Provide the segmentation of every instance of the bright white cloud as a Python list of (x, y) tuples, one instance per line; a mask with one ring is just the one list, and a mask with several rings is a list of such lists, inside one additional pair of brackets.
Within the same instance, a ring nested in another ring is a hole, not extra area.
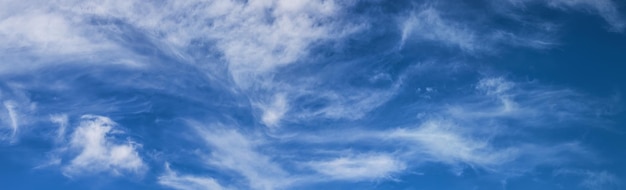
[(384, 154), (368, 154), (366, 155), (361, 155), (349, 157), (342, 157), (330, 160), (322, 161), (313, 161), (308, 164), (312, 169), (335, 180), (352, 180), (356, 181), (380, 179), (387, 178), (392, 178), (393, 173), (398, 173), (406, 168), (405, 164), (392, 156)]
[(169, 164), (167, 162), (165, 168), (165, 173), (158, 177), (158, 183), (162, 185), (175, 189), (182, 190), (198, 190), (202, 189), (211, 190), (223, 190), (228, 189), (219, 184), (215, 179), (208, 177), (204, 177), (188, 175), (181, 175), (171, 169)]
[(77, 155), (71, 159), (68, 164), (63, 167), (63, 174), (71, 177), (83, 174), (91, 174), (104, 172), (108, 172), (114, 175), (120, 175), (124, 173), (132, 173), (139, 174), (146, 170), (147, 166), (139, 155), (137, 151), (138, 144), (129, 141), (125, 143), (117, 142), (113, 135), (121, 132), (115, 129), (116, 123), (107, 117), (91, 115), (84, 115), (80, 124), (73, 132), (68, 147), (71, 153), (75, 151)]

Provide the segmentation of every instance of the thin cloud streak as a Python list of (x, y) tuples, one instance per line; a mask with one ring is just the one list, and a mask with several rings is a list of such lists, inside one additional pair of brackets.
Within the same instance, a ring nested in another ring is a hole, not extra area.
[(391, 179), (393, 174), (403, 171), (406, 167), (404, 163), (389, 155), (373, 153), (375, 154), (371, 154), (359, 155), (351, 157), (341, 157), (329, 160), (317, 161), (313, 161), (306, 164), (316, 171), (335, 180), (361, 181), (366, 180)]
[(230, 189), (224, 187), (218, 183), (215, 179), (208, 177), (204, 177), (188, 175), (181, 175), (171, 169), (169, 163), (165, 163), (165, 171), (162, 175), (158, 177), (158, 183), (165, 186), (175, 189), (182, 190), (196, 190), (200, 189), (219, 190), (223, 190)]
[(11, 101), (6, 101), (3, 103), (5, 108), (7, 111), (10, 121), (10, 126), (12, 130), (10, 138), (12, 139), (11, 142), (14, 142), (19, 129), (18, 120), (18, 116), (15, 109), (16, 109), (16, 107), (15, 102)]

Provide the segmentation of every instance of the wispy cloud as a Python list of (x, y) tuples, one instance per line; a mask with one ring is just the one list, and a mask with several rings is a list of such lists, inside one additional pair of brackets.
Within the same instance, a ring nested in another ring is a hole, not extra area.
[(449, 114), (458, 119), (467, 119), (471, 120), (482, 119), (512, 119), (518, 121), (521, 126), (534, 127), (553, 127), (568, 126), (567, 122), (582, 121), (593, 123), (597, 116), (602, 115), (603, 110), (609, 102), (596, 100), (588, 97), (571, 89), (544, 85), (540, 85), (537, 81), (513, 82), (502, 77), (487, 77), (482, 79), (476, 84), (477, 96), (460, 99), (460, 104), (454, 104), (448, 105), (446, 109)]
[[(527, 7), (538, 4), (564, 11), (577, 11), (586, 12), (600, 16), (607, 22), (611, 31), (622, 32), (626, 26), (625, 18), (619, 11), (619, 6), (612, 0), (511, 0), (507, 1), (494, 1), (496, 11), (486, 9), (485, 16), (479, 17), (466, 13), (474, 10), (444, 12), (440, 10), (458, 9), (464, 5), (445, 3), (447, 2), (427, 3), (412, 6), (414, 10), (404, 16), (400, 16), (399, 26), (401, 33), (399, 48), (412, 44), (429, 42), (441, 45), (447, 49), (456, 48), (470, 54), (493, 53), (498, 51), (499, 47), (521, 47), (537, 49), (544, 49), (554, 47), (560, 43), (554, 33), (558, 28), (558, 24), (548, 20), (527, 15), (523, 13)], [(525, 28), (507, 28), (492, 22), (496, 19), (507, 19), (511, 22), (525, 26)], [(501, 12), (497, 9), (507, 9)]]
[(247, 186), (252, 189), (279, 189), (288, 186), (292, 183), (288, 173), (279, 164), (274, 162), (271, 157), (258, 151), (258, 144), (257, 140), (250, 139), (234, 129), (230, 129), (226, 127), (217, 125), (204, 125), (196, 123), (190, 123), (191, 126), (194, 127), (195, 131), (206, 144), (210, 152), (206, 156), (207, 161), (206, 164), (227, 171), (232, 171), (244, 177), (248, 183)]
[(488, 169), (493, 166), (498, 166), (505, 163), (510, 162), (518, 156), (517, 148), (505, 148), (497, 149), (492, 146), (488, 139), (483, 139), (472, 137), (472, 134), (464, 134), (463, 128), (457, 127), (445, 121), (430, 120), (424, 123), (419, 127), (414, 129), (398, 129), (388, 133), (386, 139), (401, 140), (408, 142), (412, 142), (417, 147), (413, 149), (418, 154), (428, 156), (422, 159), (430, 161), (441, 162), (454, 165), (462, 164), (466, 164), (484, 169)]
[(384, 154), (366, 154), (364, 155), (360, 155), (349, 157), (341, 157), (329, 160), (319, 161), (313, 161), (308, 164), (312, 169), (335, 180), (352, 180), (359, 181), (364, 180), (387, 179), (392, 178), (393, 173), (398, 173), (405, 169), (405, 164), (392, 156)]
[[(388, 157), (401, 163), (407, 163), (406, 168), (416, 168), (425, 163), (442, 163), (448, 165), (459, 176), (466, 167), (506, 176), (515, 176), (524, 175), (539, 166), (566, 164), (579, 160), (596, 160), (595, 156), (576, 139), (553, 141), (539, 138), (527, 139), (527, 131), (542, 130), (547, 132), (561, 129), (557, 125), (569, 125), (581, 122), (593, 125), (595, 119), (583, 117), (601, 108), (594, 100), (584, 99), (575, 91), (540, 85), (534, 82), (515, 82), (502, 77), (486, 77), (477, 81), (472, 93), (462, 93), (463, 97), (447, 104), (440, 104), (438, 108), (428, 107), (432, 113), (409, 120), (407, 126), (386, 126), (384, 130), (336, 129), (329, 131), (320, 131), (320, 136), (309, 134), (292, 134), (281, 139), (308, 144), (347, 147), (366, 144), (372, 150), (398, 151)], [(342, 178), (340, 167), (351, 163), (361, 163), (357, 157), (353, 159), (340, 157), (336, 160), (322, 161), (311, 161), (322, 168), (325, 166), (337, 168), (337, 179), (351, 178), (347, 174)], [(380, 173), (382, 167), (355, 167), (355, 171), (368, 170), (368, 174)], [(354, 174), (353, 179), (372, 179), (371, 176)], [(508, 122), (512, 120), (517, 121), (514, 125)], [(523, 121), (528, 118), (533, 118), (532, 121)], [(572, 103), (574, 99), (581, 100)], [(550, 109), (550, 113), (543, 112)]]
[(498, 47), (524, 47), (538, 49), (543, 49), (555, 46), (556, 44), (555, 40), (548, 35), (539, 33), (548, 31), (537, 29), (536, 31), (524, 32), (515, 31), (507, 28), (491, 27), (485, 27), (490, 21), (491, 17), (476, 19), (455, 15), (457, 12), (447, 14), (440, 9), (453, 9), (459, 7), (447, 8), (451, 6), (444, 3), (440, 3), (435, 5), (427, 4), (417, 7), (406, 16), (400, 17), (401, 23), (399, 27), (401, 31), (401, 36), (399, 44), (399, 48), (409, 45), (428, 42), (443, 46), (446, 49), (458, 49), (466, 53), (475, 55), (478, 54), (498, 52)]
[(7, 112), (8, 113), (10, 126), (12, 130), (10, 138), (14, 140), (19, 128), (18, 121), (18, 116), (15, 109), (16, 109), (16, 107), (15, 102), (11, 101), (5, 101), (4, 104), (4, 106)]
[(610, 25), (610, 29), (619, 32), (623, 31), (626, 26), (626, 22), (622, 14), (621, 15), (618, 8), (619, 6), (614, 1), (610, 0), (509, 0), (508, 2), (512, 3), (513, 6), (523, 7), (527, 4), (538, 2), (542, 3), (550, 7), (562, 10), (575, 10), (579, 11), (588, 12), (595, 14), (601, 17)]
[(407, 40), (411, 40), (412, 37), (417, 37), (424, 40), (440, 42), (446, 45), (457, 47), (466, 51), (473, 52), (484, 48), (486, 47), (480, 44), (484, 44), (483, 42), (479, 43), (479, 36), (476, 35), (472, 28), (464, 25), (460, 22), (456, 23), (454, 21), (446, 20), (442, 18), (439, 11), (432, 7), (427, 7), (423, 9), (412, 13), (404, 22), (402, 28), (402, 36), (400, 46), (404, 46)]
[(176, 189), (183, 190), (195, 190), (199, 189), (218, 190), (222, 190), (229, 189), (220, 185), (215, 179), (208, 177), (203, 177), (188, 175), (181, 175), (171, 169), (169, 163), (165, 163), (165, 173), (158, 177), (158, 183), (162, 185)]
[(554, 171), (554, 176), (565, 177), (572, 176), (581, 178), (579, 185), (587, 189), (592, 190), (614, 189), (618, 189), (622, 185), (619, 179), (613, 174), (606, 171), (596, 171), (576, 169), (562, 169)]
[(280, 94), (276, 94), (278, 95), (275, 95), (271, 103), (267, 104), (260, 104), (259, 106), (262, 111), (262, 122), (267, 126), (272, 127), (276, 127), (279, 123), (282, 118), (288, 110), (288, 104), (286, 99), (284, 95)]
[(35, 9), (36, 10), (29, 10), (27, 14), (13, 15), (2, 19), (0, 23), (0, 35), (4, 41), (0, 45), (1, 49), (14, 51), (25, 50), (30, 51), (45, 56), (53, 56), (56, 54), (68, 55), (92, 52), (105, 47), (104, 44), (99, 44), (86, 37), (75, 24), (64, 15), (47, 12)]
[(62, 143), (65, 139), (66, 132), (68, 124), (68, 119), (69, 121), (67, 114), (59, 114), (55, 115), (51, 115), (50, 117), (50, 121), (58, 125), (56, 141), (56, 143)]

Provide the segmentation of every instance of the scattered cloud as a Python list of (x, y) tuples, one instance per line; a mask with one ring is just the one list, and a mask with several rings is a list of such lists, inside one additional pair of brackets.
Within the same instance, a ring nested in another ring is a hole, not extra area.
[(64, 175), (71, 177), (78, 176), (84, 174), (94, 174), (103, 172), (107, 172), (116, 175), (121, 175), (125, 173), (132, 173), (139, 174), (145, 171), (147, 166), (136, 150), (141, 145), (130, 141), (124, 143), (116, 142), (113, 136), (122, 132), (115, 129), (116, 123), (107, 117), (91, 115), (84, 115), (80, 124), (74, 131), (68, 144), (69, 154), (78, 153), (62, 168)]

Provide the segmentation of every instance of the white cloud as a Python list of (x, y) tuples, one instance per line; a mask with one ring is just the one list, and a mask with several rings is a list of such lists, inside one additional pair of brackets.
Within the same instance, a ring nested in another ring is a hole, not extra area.
[(204, 177), (188, 175), (180, 175), (176, 172), (171, 169), (169, 164), (166, 162), (165, 169), (165, 173), (158, 177), (158, 183), (162, 185), (175, 189), (182, 190), (198, 190), (202, 189), (209, 190), (223, 190), (228, 189), (219, 184), (215, 179), (208, 177)]
[(108, 172), (114, 175), (120, 175), (124, 173), (133, 173), (137, 174), (141, 173), (148, 168), (136, 150), (139, 145), (133, 142), (120, 143), (115, 141), (115, 137), (111, 136), (122, 132), (114, 129), (117, 124), (107, 117), (91, 115), (84, 115), (80, 124), (73, 132), (67, 148), (70, 150), (70, 154), (75, 151), (78, 153), (68, 164), (63, 167), (63, 174), (71, 177), (83, 174), (92, 174), (104, 172)]
[(225, 128), (221, 126), (204, 126), (193, 122), (192, 125), (203, 140), (210, 149), (211, 153), (207, 157), (207, 164), (226, 171), (233, 171), (244, 177), (248, 181), (248, 186), (252, 189), (279, 189), (291, 185), (292, 181), (288, 174), (279, 164), (274, 162), (270, 156), (258, 152), (257, 141), (250, 139), (233, 129)]
[(368, 154), (366, 155), (361, 155), (349, 157), (342, 157), (330, 160), (322, 161), (313, 161), (308, 164), (312, 169), (322, 174), (337, 180), (352, 180), (356, 181), (388, 178), (392, 178), (392, 174), (400, 172), (406, 168), (405, 164), (392, 156), (384, 154)]
[[(112, 20), (118, 21), (135, 30), (157, 48), (169, 56), (197, 67), (210, 75), (223, 76), (235, 84), (235, 90), (244, 90), (249, 97), (252, 105), (264, 112), (260, 120), (269, 126), (278, 126), (288, 108), (289, 97), (282, 98), (273, 96), (283, 93), (271, 79), (275, 71), (286, 65), (296, 63), (306, 57), (311, 46), (329, 40), (338, 39), (360, 27), (341, 23), (337, 17), (350, 2), (320, 0), (312, 1), (273, 0), (235, 1), (167, 1), (155, 3), (148, 3), (142, 1), (108, 0), (104, 1), (65, 1), (54, 4), (43, 2), (35, 7), (36, 12), (27, 14), (9, 11), (5, 20), (7, 26), (24, 21), (30, 24), (13, 31), (6, 31), (6, 39), (20, 39), (15, 42), (6, 42), (8, 48), (17, 45), (36, 47), (55, 54), (62, 50), (64, 54), (88, 54), (90, 59), (96, 62), (104, 60), (108, 63), (121, 63), (128, 66), (142, 65), (137, 60), (140, 56), (131, 54), (118, 39), (126, 36), (119, 27), (106, 23)], [(206, 61), (198, 62), (189, 52), (197, 41), (209, 46), (200, 54), (210, 56), (212, 61), (225, 63), (210, 63), (208, 67)], [(5, 6), (9, 7), (27, 6), (16, 1)], [(41, 31), (50, 31), (51, 35), (41, 35)], [(213, 69), (223, 64), (225, 68)], [(52, 26), (44, 23), (57, 23)], [(11, 71), (17, 68), (4, 68)], [(98, 22), (87, 22), (94, 19)], [(117, 52), (112, 49), (122, 49)], [(223, 69), (229, 72), (222, 73)]]

